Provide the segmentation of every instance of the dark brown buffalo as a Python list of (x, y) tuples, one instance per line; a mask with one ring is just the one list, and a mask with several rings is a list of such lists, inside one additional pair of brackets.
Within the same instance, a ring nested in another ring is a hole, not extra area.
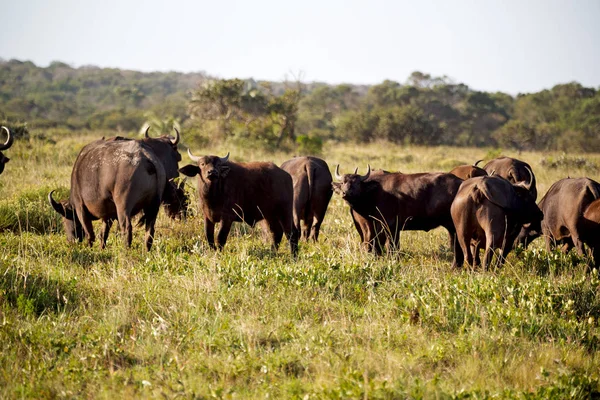
[[(164, 193), (162, 195), (162, 205), (167, 215), (172, 219), (183, 218), (187, 215), (188, 199), (184, 189), (184, 181), (180, 181), (178, 185), (175, 181), (179, 175), (178, 168), (178, 162), (181, 161), (181, 156), (177, 149), (180, 138), (179, 131), (174, 127), (177, 136), (173, 137), (166, 135), (154, 138), (149, 136), (149, 127), (145, 130), (144, 139), (138, 140), (148, 146), (157, 156), (162, 163), (165, 170), (167, 180)], [(103, 140), (110, 141), (130, 141), (134, 139), (117, 136)]]
[(530, 190), (535, 200), (537, 196), (536, 179), (529, 164), (520, 160), (503, 156), (489, 161), (484, 167), (488, 175), (496, 175), (504, 178), (513, 183), (525, 182), (531, 189)]
[[(375, 241), (373, 240), (370, 241), (366, 238), (370, 238), (376, 236), (374, 231), (374, 227), (371, 219), (362, 216), (351, 207), (350, 206), (351, 215), (354, 225), (356, 229), (359, 234), (361, 242), (366, 249), (370, 251), (376, 251), (373, 247)], [(369, 177), (366, 181), (385, 174), (389, 174), (391, 172), (379, 169), (375, 169), (370, 172)], [(381, 237), (380, 240), (382, 242), (382, 246), (388, 243), (385, 237)], [(354, 174), (357, 174), (359, 168), (355, 168)]]
[[(600, 208), (600, 183), (588, 178), (565, 178), (554, 183), (539, 203), (540, 207), (544, 213), (544, 219), (542, 223), (542, 233), (545, 237), (548, 250), (559, 247), (564, 251), (570, 251), (574, 246), (580, 255), (584, 255), (584, 243), (589, 246), (594, 256), (595, 266), (600, 266), (600, 221), (598, 212)], [(526, 245), (541, 234), (537, 231), (533, 231), (526, 226), (521, 232), (519, 240)]]
[(499, 176), (484, 176), (472, 178), (463, 182), (451, 206), (451, 212), (458, 239), (468, 265), (476, 266), (480, 263), (478, 253), (481, 246), (485, 241), (484, 269), (490, 265), (494, 250), (501, 249), (502, 253), (499, 263), (501, 264), (512, 248), (514, 242), (523, 224), (539, 222), (544, 216), (536, 204), (528, 184), (522, 182), (514, 184)]
[(1, 151), (9, 149), (12, 145), (14, 139), (10, 131), (7, 127), (3, 126), (1, 128), (2, 132), (6, 132), (7, 138), (5, 143), (4, 144), (0, 144), (0, 174), (4, 171), (5, 165), (10, 159), (8, 157), (4, 156), (2, 152)]
[[(197, 165), (187, 165), (180, 169), (181, 174), (192, 177), (198, 175), (199, 204), (204, 214), (206, 238), (211, 248), (223, 249), (233, 222), (245, 222), (253, 227), (257, 221), (265, 220), (272, 236), (274, 251), (278, 248), (284, 233), (289, 240), (292, 255), (296, 257), (298, 249), (298, 234), (293, 223), (293, 200), (294, 196), (292, 179), (289, 174), (271, 162), (236, 163), (229, 161), (229, 153), (224, 157), (210, 156), (196, 157), (188, 150), (189, 156)], [(215, 224), (220, 222), (220, 226), (215, 247), (214, 234)]]
[(318, 240), (321, 225), (329, 203), (333, 193), (332, 185), (332, 177), (327, 164), (324, 160), (314, 157), (297, 157), (283, 163), (280, 168), (289, 173), (292, 177), (294, 190), (293, 220), (297, 231), (302, 233), (302, 237), (306, 239)]
[[(167, 179), (164, 162), (160, 160), (152, 148), (142, 141), (130, 140), (98, 140), (85, 146), (77, 157), (72, 171), (70, 196), (68, 201), (56, 202), (52, 196), (52, 191), (48, 196), (50, 203), (57, 212), (62, 215), (66, 233), (69, 240), (83, 240), (82, 231), (91, 247), (95, 239), (92, 221), (100, 218), (103, 222), (103, 230), (100, 247), (104, 248), (113, 221), (117, 219), (127, 247), (131, 246), (132, 234), (132, 218), (142, 211), (146, 229), (145, 243), (148, 250), (152, 247), (155, 221), (159, 210)], [(175, 154), (171, 154), (172, 159), (176, 159)]]
[(369, 222), (365, 240), (369, 245), (370, 250), (380, 255), (386, 240), (393, 246), (398, 246), (400, 232), (404, 230), (421, 230), (428, 231), (442, 225), (448, 230), (454, 252), (453, 265), (458, 266), (463, 262), (462, 252), (455, 238), (455, 232), (450, 213), (450, 205), (460, 185), (463, 181), (454, 175), (445, 173), (423, 173), (413, 174), (391, 173), (371, 177), (369, 167), (366, 175), (349, 174), (340, 176), (338, 164), (335, 176), (340, 182), (333, 183), (334, 190), (349, 204), (353, 211)]
[(455, 175), (460, 178), (464, 180), (479, 176), (487, 176), (487, 171), (477, 166), (483, 160), (479, 160), (472, 165), (462, 165), (455, 168), (450, 171), (450, 173)]

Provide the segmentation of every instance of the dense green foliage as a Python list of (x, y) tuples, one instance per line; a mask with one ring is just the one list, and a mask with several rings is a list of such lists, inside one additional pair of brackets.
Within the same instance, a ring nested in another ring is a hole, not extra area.
[(11, 125), (24, 121), (32, 128), (105, 129), (136, 132), (146, 122), (162, 132), (168, 132), (174, 126), (180, 126), (194, 136), (195, 144), (202, 145), (217, 140), (272, 149), (295, 146), (302, 153), (319, 153), (324, 140), (367, 142), (383, 140), (401, 144), (441, 144), (461, 146), (500, 146), (524, 150), (600, 151), (600, 91), (574, 82), (557, 85), (549, 90), (513, 97), (507, 94), (480, 92), (446, 78), (415, 72), (402, 84), (391, 80), (370, 86), (259, 82), (238, 79), (211, 80), (201, 73), (148, 73), (91, 67), (74, 68), (56, 61), (46, 68), (37, 67), (32, 63), (13, 60), (0, 63), (0, 119)]

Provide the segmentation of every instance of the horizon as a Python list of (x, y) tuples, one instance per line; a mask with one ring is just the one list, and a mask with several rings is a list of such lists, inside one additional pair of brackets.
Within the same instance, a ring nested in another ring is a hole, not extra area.
[(561, 84), (575, 81), (587, 87), (600, 88), (600, 28), (595, 20), (600, 14), (600, 3), (588, 0), (572, 5), (557, 0), (521, 2), (514, 0), (500, 3), (474, 4), (461, 0), (450, 5), (441, 1), (388, 3), (380, 0), (366, 6), (356, 1), (307, 2), (300, 8), (265, 0), (250, 5), (236, 0), (227, 4), (174, 2), (167, 6), (156, 0), (147, 1), (142, 8), (134, 1), (109, 1), (98, 4), (68, 0), (55, 5), (38, 0), (25, 0), (20, 2), (2, 2), (0, 10), (5, 17), (4, 34), (0, 39), (0, 54), (7, 59), (27, 60), (43, 68), (56, 60), (77, 68), (89, 66), (146, 72), (204, 73), (215, 78), (236, 78), (280, 82), (287, 76), (302, 75), (301, 81), (330, 84), (373, 85), (388, 80), (404, 83), (413, 71), (448, 77), (479, 91), (507, 93), (513, 95), (536, 92)]

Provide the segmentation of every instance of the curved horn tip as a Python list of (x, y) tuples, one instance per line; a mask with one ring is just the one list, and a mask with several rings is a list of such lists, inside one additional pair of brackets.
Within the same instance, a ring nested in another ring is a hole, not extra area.
[(477, 161), (472, 165), (476, 167), (477, 167), (480, 162), (485, 161), (482, 159)]
[(342, 177), (339, 172), (339, 164), (336, 165), (335, 173), (335, 177), (337, 180), (341, 180), (342, 178)]
[(180, 133), (176, 127), (173, 127), (174, 131), (175, 129), (176, 135), (174, 141), (172, 141), (173, 146), (174, 145), (177, 145), (179, 143), (180, 139)]
[(146, 129), (144, 134), (145, 138), (150, 138), (149, 133), (150, 125), (148, 125)]
[(197, 162), (199, 161), (200, 157), (196, 156), (194, 156), (189, 148), (187, 150), (188, 155), (192, 161)]
[(530, 176), (529, 182), (526, 185), (527, 189), (530, 190), (533, 183), (534, 177), (532, 170), (529, 167), (525, 166), (525, 167), (528, 172)]
[(66, 217), (66, 212), (62, 204), (58, 203), (52, 196), (55, 190), (52, 190), (48, 195), (48, 199), (50, 203), (50, 204), (56, 212), (60, 214), (61, 216)]
[(2, 126), (1, 129), (6, 132), (7, 138), (6, 142), (4, 144), (0, 144), (0, 150), (5, 150), (11, 147), (13, 142), (14, 138), (10, 131), (6, 126)]
[(221, 158), (221, 162), (227, 162), (229, 158), (230, 154), (230, 152), (228, 152), (226, 156)]
[(358, 167), (356, 167), (354, 171), (355, 176), (357, 173), (358, 175)]
[(371, 168), (369, 163), (368, 165), (367, 172), (364, 176), (361, 177), (362, 182), (363, 181), (369, 178), (371, 172)]

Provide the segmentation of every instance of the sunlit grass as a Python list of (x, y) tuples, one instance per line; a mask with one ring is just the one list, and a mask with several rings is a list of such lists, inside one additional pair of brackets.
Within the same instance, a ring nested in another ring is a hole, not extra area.
[[(200, 216), (177, 223), (160, 214), (153, 251), (143, 251), (143, 229), (134, 229), (133, 249), (125, 250), (115, 228), (105, 250), (67, 243), (52, 209), (42, 199), (48, 189), (69, 187), (70, 166), (81, 146), (94, 137), (66, 138), (51, 143), (15, 144), (16, 153), (28, 155), (22, 159), (13, 155), (0, 180), (0, 223), (14, 210), (19, 228), (4, 227), (0, 237), (0, 397), (82, 397), (125, 398), (129, 397), (322, 398), (490, 397), (585, 398), (599, 390), (600, 283), (594, 274), (585, 273), (585, 260), (573, 254), (546, 253), (538, 240), (530, 250), (513, 252), (503, 268), (486, 272), (450, 269), (451, 255), (444, 230), (403, 233), (401, 247), (396, 255), (377, 258), (362, 251), (346, 205), (334, 194), (318, 244), (301, 242), (298, 260), (292, 262), (286, 240), (275, 254), (263, 238), (260, 227), (235, 226), (224, 251), (217, 253), (207, 248)], [(473, 149), (404, 147), (381, 143), (361, 147), (328, 143), (322, 151), (332, 170), (339, 162), (343, 172), (370, 166), (406, 172), (450, 170), (456, 164), (486, 158), (487, 150)], [(517, 156), (531, 163), (539, 181), (538, 192), (543, 194), (551, 183), (567, 175), (582, 176), (584, 171), (541, 168), (540, 162), (547, 154), (524, 153)], [(291, 155), (281, 153), (267, 154), (253, 149), (220, 147), (193, 150), (195, 154), (231, 154), (232, 160), (273, 160), (279, 164)], [(598, 163), (599, 154), (588, 158)]]

